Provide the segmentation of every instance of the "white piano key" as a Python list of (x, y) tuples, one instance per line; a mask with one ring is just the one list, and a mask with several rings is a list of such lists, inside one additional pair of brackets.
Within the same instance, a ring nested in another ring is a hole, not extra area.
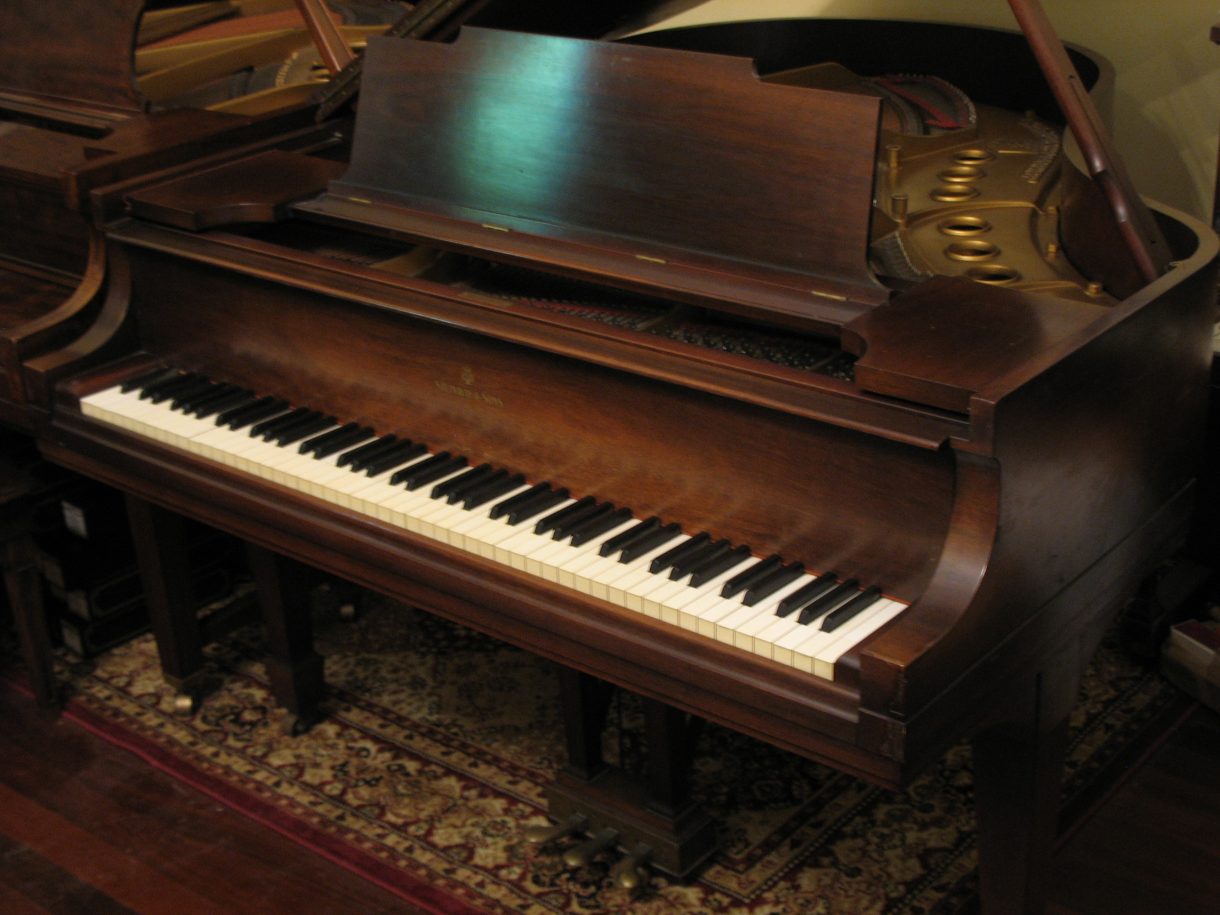
[(250, 425), (236, 431), (217, 424), (217, 416), (199, 418), (172, 406), (172, 397), (158, 404), (115, 386), (81, 398), (82, 415), (348, 509), (582, 593), (830, 680), (839, 657), (907, 608), (904, 603), (880, 597), (832, 633), (820, 629), (823, 616), (801, 627), (799, 610), (784, 618), (775, 615), (779, 602), (816, 578), (806, 573), (750, 608), (743, 603), (744, 593), (726, 599), (719, 594), (725, 582), (762, 560), (752, 556), (698, 587), (690, 585), (690, 574), (673, 581), (667, 569), (652, 574), (651, 561), (691, 538), (682, 533), (626, 564), (600, 553), (600, 545), (640, 522), (630, 517), (582, 545), (533, 531), (537, 522), (575, 503), (571, 497), (516, 525), (489, 516), (494, 506), (532, 488), (526, 483), (473, 509), (431, 495), (433, 487), (469, 472), (468, 464), (414, 491), (388, 481), (402, 468), (432, 458), (426, 453), (370, 476), (338, 464), (344, 453), (371, 443), (368, 439), (321, 459), (300, 452), (300, 444), (338, 427), (339, 423), (284, 446), (250, 435)]

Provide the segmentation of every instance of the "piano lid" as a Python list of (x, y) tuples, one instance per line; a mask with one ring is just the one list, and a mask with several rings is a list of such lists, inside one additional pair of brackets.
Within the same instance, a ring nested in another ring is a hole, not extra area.
[(365, 60), (366, 90), (360, 102), (350, 169), (319, 199), (296, 207), (299, 213), (411, 239), (425, 239), (494, 259), (526, 262), (619, 285), (637, 286), (779, 323), (831, 331), (887, 297), (867, 267), (867, 257), (880, 103), (876, 98), (762, 83), (748, 59), (467, 27), (453, 44), (371, 39)]
[(145, 107), (142, 96), (136, 90), (133, 77), (133, 54), (144, 0), (113, 0), (81, 3), (68, 0), (3, 0), (0, 4), (0, 34), (3, 38), (3, 52), (0, 56), (0, 100), (7, 95), (34, 97), (53, 103), (65, 103), (124, 112), (141, 111)]

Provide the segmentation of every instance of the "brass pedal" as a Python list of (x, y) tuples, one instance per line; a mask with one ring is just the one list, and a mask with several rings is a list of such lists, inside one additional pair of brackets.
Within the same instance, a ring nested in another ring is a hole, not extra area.
[(527, 827), (524, 831), (524, 836), (527, 842), (537, 845), (544, 845), (558, 840), (567, 836), (583, 832), (588, 828), (588, 820), (584, 814), (574, 813), (565, 820), (553, 825)]
[(573, 868), (585, 866), (599, 853), (614, 846), (618, 841), (620, 833), (615, 829), (607, 827), (599, 831), (587, 841), (566, 851), (563, 856), (563, 860), (566, 865)]
[(616, 886), (630, 892), (633, 897), (642, 893), (648, 885), (650, 878), (648, 864), (653, 854), (653, 849), (645, 843), (640, 842), (620, 861), (612, 869), (610, 875)]

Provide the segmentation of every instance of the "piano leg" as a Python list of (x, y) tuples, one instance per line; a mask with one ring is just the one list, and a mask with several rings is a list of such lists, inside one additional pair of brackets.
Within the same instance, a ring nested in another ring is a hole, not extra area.
[(255, 580), (268, 643), (268, 653), (265, 663), (273, 694), (289, 713), (285, 728), (290, 734), (302, 734), (319, 719), (319, 704), (325, 689), (322, 657), (313, 650), (313, 630), (305, 567), (262, 547), (248, 542), (247, 551), (249, 565)]
[(1044, 911), (1061, 798), (1062, 772), (1068, 740), (1068, 717), (1077, 698), (1080, 679), (1079, 666), (1066, 656), (1061, 665), (1050, 664), (1041, 675), (1022, 683), (1014, 697), (1016, 717), (981, 732), (972, 739), (978, 828), (981, 909), (987, 915), (1038, 915)]
[(188, 537), (184, 518), (129, 494), (126, 499), (128, 516), (141, 578), (164, 677), (178, 692), (175, 703), (178, 710), (187, 714), (195, 712), (203, 691), (204, 665), (202, 652), (203, 638), (191, 589), (191, 578), (187, 547)]
[[(639, 888), (642, 864), (647, 859), (680, 879), (690, 875), (715, 849), (714, 822), (691, 802), (687, 793), (694, 725), (686, 714), (654, 700), (643, 700), (648, 748), (647, 770), (642, 779), (604, 761), (601, 751), (601, 736), (612, 690), (598, 679), (564, 668), (561, 680), (569, 763), (547, 791), (550, 816), (561, 823), (580, 821), (594, 837), (588, 851), (610, 844), (631, 849), (632, 866), (616, 871), (624, 886)], [(570, 850), (564, 859), (576, 867), (585, 862), (579, 848)]]

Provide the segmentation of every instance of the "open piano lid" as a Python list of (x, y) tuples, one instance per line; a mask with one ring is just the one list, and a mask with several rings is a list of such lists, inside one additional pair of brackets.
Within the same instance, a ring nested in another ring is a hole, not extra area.
[(537, 265), (619, 286), (649, 290), (782, 324), (829, 332), (887, 298), (868, 268), (867, 257), (880, 103), (876, 98), (762, 83), (749, 59), (466, 27), (453, 44), (373, 39), (369, 43), (350, 168), (322, 197), (295, 207), (302, 215), (413, 240), (422, 240), (496, 259)]
[(113, 111), (117, 115), (143, 110), (146, 104), (134, 85), (133, 60), (136, 38), (144, 2), (140, 0), (77, 3), (64, 0), (3, 0), (0, 4), (0, 35), (4, 36), (4, 53), (0, 58), (0, 99), (6, 107), (16, 98), (30, 98), (55, 106), (69, 105)]

